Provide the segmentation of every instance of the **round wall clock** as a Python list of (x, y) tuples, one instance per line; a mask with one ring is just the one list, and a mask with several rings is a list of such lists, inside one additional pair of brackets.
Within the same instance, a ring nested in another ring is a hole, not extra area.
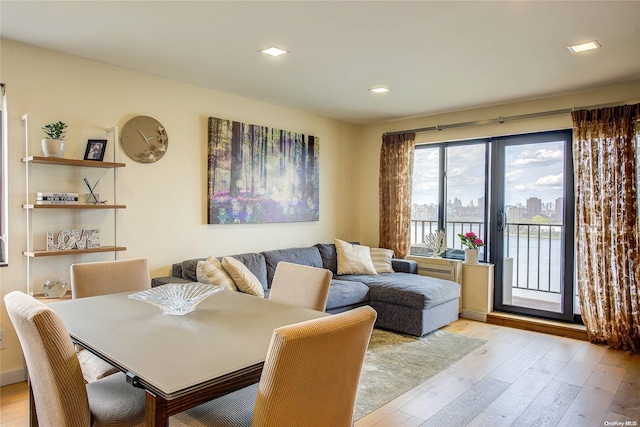
[(157, 120), (148, 116), (136, 116), (129, 120), (124, 126), (122, 132), (121, 139), (124, 150), (131, 159), (137, 162), (144, 163), (152, 163), (157, 161), (163, 157), (167, 150), (168, 146), (168, 136), (165, 127)]

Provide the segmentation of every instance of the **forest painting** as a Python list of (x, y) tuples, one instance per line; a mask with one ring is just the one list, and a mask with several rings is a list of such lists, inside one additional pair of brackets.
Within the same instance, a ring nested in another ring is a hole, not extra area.
[(265, 223), (319, 221), (319, 147), (318, 138), (298, 133), (210, 117), (209, 121), (208, 154), (208, 224)]

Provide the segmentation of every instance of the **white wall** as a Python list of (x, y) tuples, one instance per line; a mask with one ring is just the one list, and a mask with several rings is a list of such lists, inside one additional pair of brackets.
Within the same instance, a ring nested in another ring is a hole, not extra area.
[[(375, 246), (379, 243), (378, 181), (380, 160), (379, 156), (382, 137), (383, 133), (387, 132), (421, 128), (448, 124), (461, 123), (534, 113), (621, 102), (640, 103), (640, 81), (630, 84), (614, 85), (601, 89), (530, 101), (506, 104), (431, 116), (375, 124), (363, 127), (358, 153), (359, 159), (358, 189), (361, 199), (357, 206), (359, 211), (356, 215), (358, 219), (360, 242), (370, 246)], [(416, 144), (526, 133), (572, 128), (571, 114), (567, 114), (500, 124), (496, 124), (429, 132), (417, 133)]]
[[(0, 80), (7, 85), (9, 145), (9, 266), (0, 270), (1, 296), (13, 290), (26, 291), (26, 262), (21, 253), (26, 243), (25, 214), (21, 206), (24, 201), (24, 137), (21, 116), (28, 113), (31, 151), (40, 156), (41, 127), (47, 123), (60, 120), (69, 123), (67, 158), (82, 158), (88, 138), (104, 138), (104, 128), (122, 125), (134, 115), (147, 115), (157, 118), (166, 126), (170, 140), (167, 154), (155, 164), (141, 164), (131, 161), (118, 146), (118, 160), (127, 164), (120, 172), (120, 201), (128, 206), (119, 215), (121, 235), (119, 243), (128, 248), (119, 254), (120, 258), (148, 257), (152, 277), (170, 274), (170, 264), (189, 258), (311, 245), (320, 242), (331, 242), (333, 238), (358, 239), (351, 195), (355, 190), (354, 152), (359, 128), (342, 122), (205, 89), (84, 59), (9, 41), (1, 40)], [(320, 222), (240, 225), (206, 225), (207, 121), (210, 116), (311, 134), (320, 138)], [(0, 351), (0, 380), (7, 383), (22, 366), (22, 357), (18, 343), (2, 303), (0, 329), (7, 331), (7, 348)], [(73, 262), (113, 259), (113, 254), (92, 254), (80, 257), (68, 256), (35, 259), (34, 276), (41, 278), (61, 276), (68, 278), (68, 265)], [(38, 220), (56, 230), (56, 215), (37, 211)]]

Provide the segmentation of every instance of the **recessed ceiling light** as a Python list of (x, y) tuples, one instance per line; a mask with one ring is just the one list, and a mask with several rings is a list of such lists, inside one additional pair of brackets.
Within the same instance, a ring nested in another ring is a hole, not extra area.
[(260, 51), (261, 52), (271, 56), (277, 57), (278, 56), (288, 53), (288, 51), (275, 47), (271, 47)]
[(580, 44), (569, 46), (568, 47), (569, 50), (574, 53), (578, 53), (586, 51), (600, 48), (601, 46), (598, 41), (594, 40), (595, 41), (592, 41)]
[(370, 91), (378, 94), (381, 93), (389, 92), (389, 89), (388, 89), (384, 87), (377, 87), (369, 89)]

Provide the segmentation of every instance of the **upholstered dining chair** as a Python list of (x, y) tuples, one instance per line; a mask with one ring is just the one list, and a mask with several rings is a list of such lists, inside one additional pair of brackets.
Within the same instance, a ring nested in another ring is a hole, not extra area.
[[(78, 298), (94, 296), (131, 291), (137, 291), (150, 288), (150, 277), (147, 260), (142, 258), (138, 259), (94, 262), (74, 264), (70, 266), (70, 271), (72, 298)], [(91, 382), (117, 372), (118, 369), (86, 350), (81, 348), (78, 352), (78, 356), (85, 381)]]
[(61, 426), (70, 427), (133, 426), (144, 425), (145, 411), (145, 391), (133, 387), (127, 383), (124, 374), (120, 373), (85, 385), (75, 350), (66, 328), (60, 318), (48, 307), (27, 294), (17, 291), (6, 294), (4, 298), (6, 308), (21, 343), (28, 372), (39, 426)]
[(366, 351), (377, 314), (370, 306), (364, 306), (342, 313), (278, 328), (274, 330), (259, 384), (245, 388), (171, 417), (169, 427), (200, 426), (309, 427), (352, 427), (357, 389)]
[(150, 288), (150, 277), (147, 260), (145, 258), (136, 259), (80, 263), (71, 265), (70, 271), (72, 298), (79, 298), (124, 292), (142, 290)]
[(332, 275), (330, 270), (281, 261), (277, 265), (272, 282), (269, 297), (270, 300), (303, 307), (309, 308), (320, 311), (325, 311)]

